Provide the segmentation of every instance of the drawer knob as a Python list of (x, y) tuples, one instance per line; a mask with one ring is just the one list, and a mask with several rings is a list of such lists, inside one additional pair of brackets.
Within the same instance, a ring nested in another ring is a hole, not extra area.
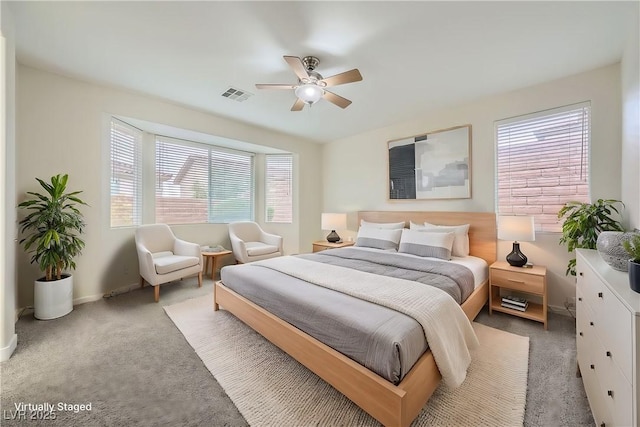
[(590, 326), (594, 326), (594, 322), (590, 321), (589, 324), (590, 322)]
[(579, 275), (582, 276), (583, 276), (583, 272), (579, 272)]
[(591, 363), (590, 368), (594, 370), (595, 369), (595, 365), (593, 363), (592, 365)]
[(605, 421), (604, 423), (603, 421), (600, 425), (600, 427), (606, 427)]
[(602, 292), (598, 292), (598, 296), (599, 298), (603, 298), (603, 293)]
[(582, 298), (580, 297), (579, 296), (578, 301), (582, 301)]
[(579, 332), (579, 335), (582, 336), (583, 336), (583, 332)]
[(608, 357), (612, 357), (612, 355), (610, 351), (606, 351), (606, 356)]
[(607, 390), (607, 394), (608, 396), (613, 397), (613, 391), (611, 390)]

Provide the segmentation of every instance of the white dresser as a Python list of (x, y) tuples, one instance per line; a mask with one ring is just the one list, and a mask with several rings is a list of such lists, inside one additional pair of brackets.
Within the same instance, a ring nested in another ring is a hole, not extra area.
[(634, 292), (629, 288), (628, 273), (616, 271), (603, 261), (596, 250), (577, 249), (576, 323), (577, 359), (592, 412), (597, 426), (605, 427), (614, 426), (638, 426), (638, 408), (640, 401), (638, 386), (640, 380), (639, 365), (640, 345), (638, 338), (640, 331), (640, 294)]

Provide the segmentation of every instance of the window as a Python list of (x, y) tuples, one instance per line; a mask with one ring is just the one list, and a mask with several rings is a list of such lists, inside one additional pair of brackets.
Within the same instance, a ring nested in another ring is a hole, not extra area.
[(292, 183), (293, 163), (292, 155), (266, 155), (266, 180), (265, 178), (266, 218), (266, 222), (285, 223), (293, 223)]
[(110, 227), (136, 226), (142, 224), (142, 176), (141, 159), (142, 131), (112, 117), (110, 130)]
[(254, 185), (253, 154), (237, 151), (225, 150), (205, 144), (194, 143), (165, 137), (156, 137), (156, 181), (155, 185), (156, 209), (156, 222), (171, 224), (206, 223), (224, 223), (242, 220), (254, 220)]
[(497, 162), (497, 210), (499, 214), (514, 215), (522, 214), (534, 216), (537, 231), (548, 232), (561, 232), (561, 225), (556, 214), (566, 202), (573, 200), (589, 203), (588, 152), (590, 143), (590, 103), (583, 103), (496, 122)]

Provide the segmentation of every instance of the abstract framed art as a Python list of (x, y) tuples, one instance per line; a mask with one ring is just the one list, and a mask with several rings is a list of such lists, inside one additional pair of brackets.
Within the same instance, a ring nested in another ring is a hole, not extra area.
[(464, 125), (390, 141), (388, 143), (388, 199), (393, 200), (455, 199), (471, 198), (471, 125)]

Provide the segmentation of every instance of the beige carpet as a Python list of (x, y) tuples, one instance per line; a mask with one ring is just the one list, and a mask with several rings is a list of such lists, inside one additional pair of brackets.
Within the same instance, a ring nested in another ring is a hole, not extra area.
[[(213, 312), (212, 296), (208, 295), (165, 307), (166, 312), (251, 426), (377, 426), (379, 423), (318, 377), (224, 310)], [(524, 415), (528, 366), (529, 339), (475, 323), (474, 328), (481, 342), (480, 348), (474, 352), (467, 378), (461, 387), (452, 391), (439, 387), (411, 426), (522, 426)]]

